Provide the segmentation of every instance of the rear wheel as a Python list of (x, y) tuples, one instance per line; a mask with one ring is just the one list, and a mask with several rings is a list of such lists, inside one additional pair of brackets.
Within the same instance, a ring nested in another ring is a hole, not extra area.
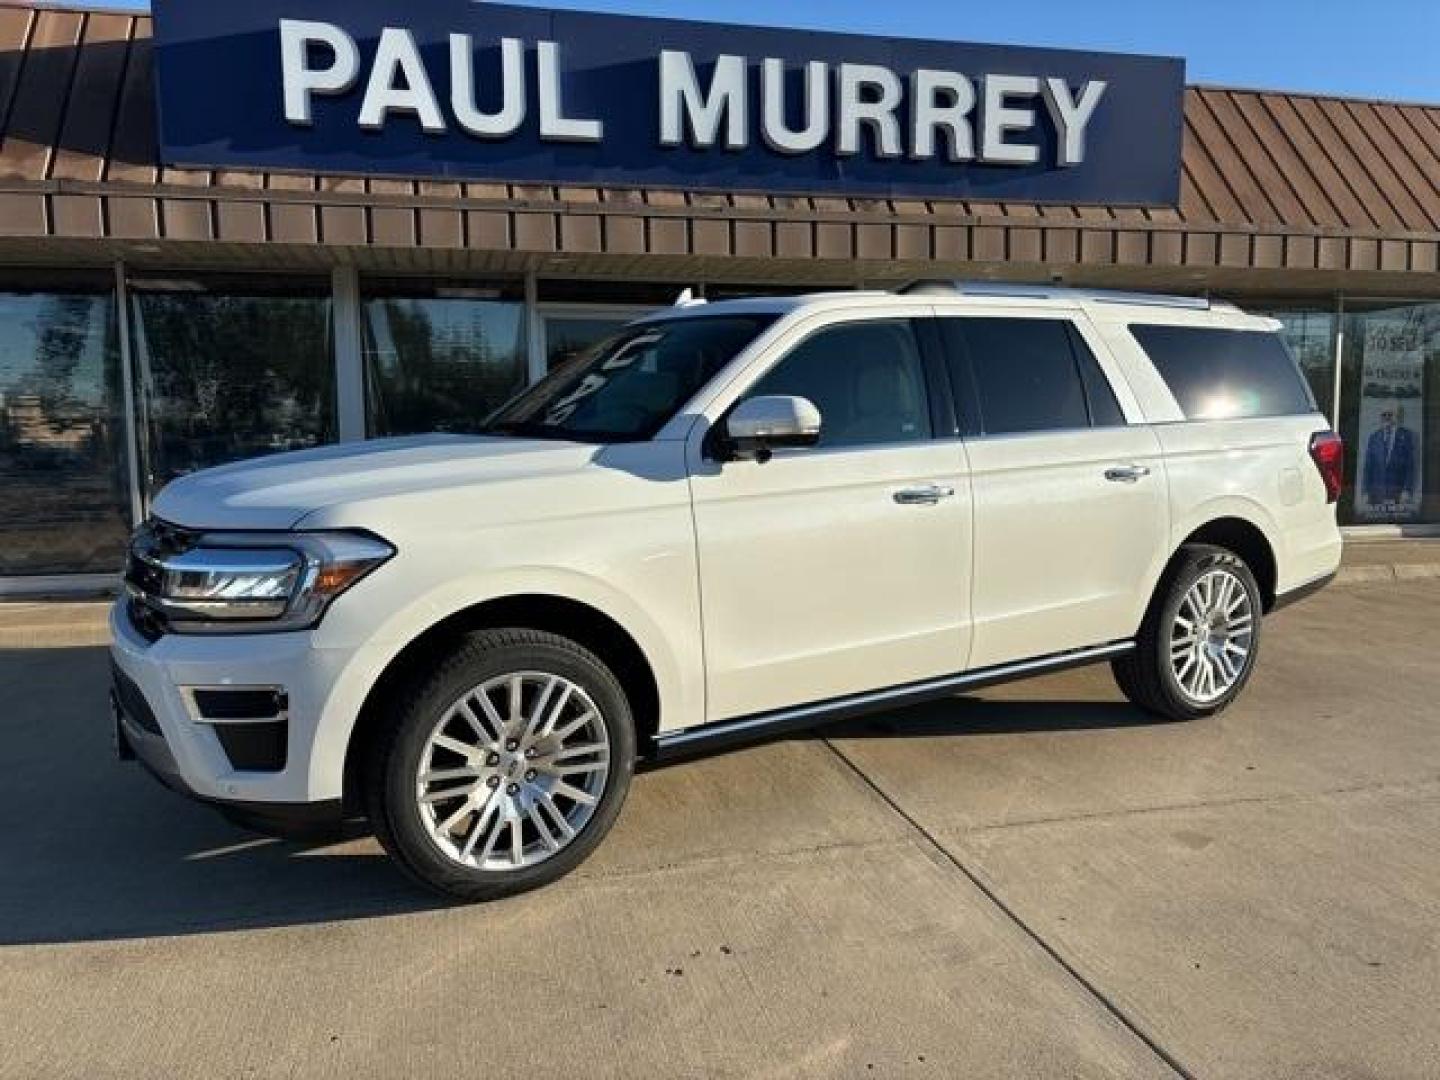
[(1258, 656), (1263, 608), (1259, 587), (1247, 563), (1225, 548), (1196, 544), (1183, 547), (1158, 588), (1136, 640), (1136, 650), (1111, 663), (1118, 684), (1129, 700), (1145, 709), (1171, 719), (1186, 720), (1219, 713), (1240, 694), (1252, 674)]
[(373, 746), (367, 768), (366, 797), (372, 824), (385, 849), (420, 883), (449, 897), (485, 901), (525, 891), (552, 882), (582, 863), (611, 828), (627, 794), (636, 749), (633, 722), (626, 696), (612, 673), (589, 650), (554, 634), (517, 629), (478, 632), (402, 696), (389, 726)]

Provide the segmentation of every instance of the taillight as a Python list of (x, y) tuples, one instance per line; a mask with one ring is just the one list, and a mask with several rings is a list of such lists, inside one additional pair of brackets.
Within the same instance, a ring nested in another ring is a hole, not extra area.
[(1342, 438), (1332, 430), (1314, 433), (1310, 439), (1309, 453), (1317, 468), (1325, 485), (1328, 503), (1337, 503), (1343, 484), (1344, 460), (1344, 444)]

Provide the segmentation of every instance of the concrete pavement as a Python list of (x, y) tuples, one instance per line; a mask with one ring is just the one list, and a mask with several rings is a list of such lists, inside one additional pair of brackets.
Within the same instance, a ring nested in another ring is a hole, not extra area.
[(413, 891), (365, 836), (318, 848), (254, 838), (110, 760), (103, 718), (105, 658), (98, 648), (0, 650), (0, 721), (7, 767), (0, 805), (0, 1077), (507, 1075), (518, 1071), (586, 1076), (1436, 1077), (1440, 1061), (1440, 581), (1333, 589), (1270, 620), (1259, 674), (1242, 703), (1224, 716), (1190, 725), (1152, 724), (1120, 700), (1103, 667), (1022, 684), (641, 775), (617, 830), (582, 872), (553, 889), (483, 908), (446, 908)]

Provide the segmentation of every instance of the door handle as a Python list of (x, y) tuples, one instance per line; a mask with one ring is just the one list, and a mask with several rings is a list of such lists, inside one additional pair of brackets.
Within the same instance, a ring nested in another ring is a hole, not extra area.
[(895, 492), (893, 498), (896, 503), (902, 505), (933, 505), (944, 499), (954, 497), (955, 491), (953, 487), (932, 484), (903, 489)]
[(1124, 465), (1108, 468), (1104, 475), (1107, 481), (1123, 483), (1135, 483), (1151, 474), (1151, 470), (1148, 466), (1136, 465)]

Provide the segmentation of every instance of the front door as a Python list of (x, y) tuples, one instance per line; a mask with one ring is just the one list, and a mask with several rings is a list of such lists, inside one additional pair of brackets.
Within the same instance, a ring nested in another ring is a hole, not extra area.
[(723, 720), (912, 682), (962, 670), (967, 662), (970, 496), (963, 446), (955, 437), (936, 438), (932, 385), (938, 371), (926, 369), (914, 321), (900, 317), (831, 324), (808, 333), (741, 397), (780, 394), (808, 397), (822, 413), (822, 440), (813, 450), (778, 450), (769, 462), (709, 460), (698, 438), (691, 446), (691, 473), (702, 591), (709, 720)]

